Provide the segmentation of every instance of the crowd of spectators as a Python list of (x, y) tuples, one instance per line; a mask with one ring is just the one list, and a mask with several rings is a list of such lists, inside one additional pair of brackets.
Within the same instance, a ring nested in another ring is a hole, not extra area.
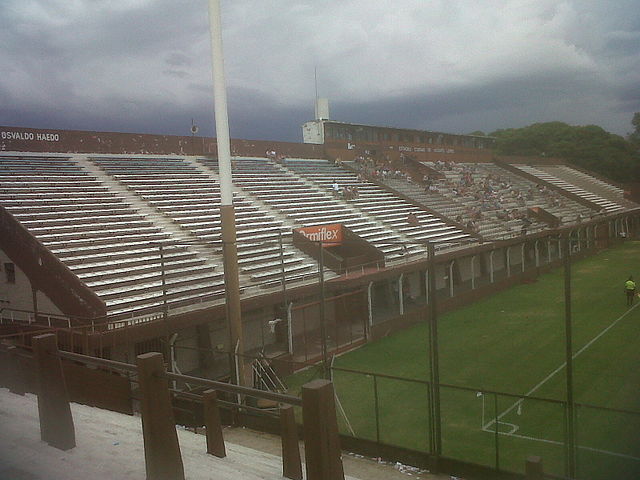
[(273, 149), (269, 149), (265, 151), (265, 156), (269, 159), (275, 162), (275, 163), (282, 164), (286, 158), (286, 156), (280, 153), (276, 152), (277, 151)]
[(332, 185), (332, 190), (335, 196), (347, 200), (351, 200), (359, 198), (359, 193), (357, 185), (348, 185), (340, 186), (334, 178)]
[(482, 173), (474, 164), (461, 164), (444, 160), (438, 160), (427, 165), (431, 168), (432, 172), (416, 176), (416, 171), (404, 167), (404, 162), (398, 162), (394, 165), (391, 161), (359, 156), (355, 158), (355, 166), (366, 174), (383, 181), (387, 179), (398, 179), (413, 183), (421, 184), (427, 194), (438, 194), (451, 199), (465, 206), (464, 213), (456, 216), (456, 222), (471, 231), (479, 233), (481, 224), (486, 220), (492, 222), (499, 221), (506, 230), (520, 229), (520, 233), (526, 234), (534, 222), (529, 218), (527, 204), (535, 199), (537, 193), (548, 198), (548, 204), (558, 207), (562, 206), (559, 196), (541, 184), (524, 191), (513, 186), (508, 179), (491, 173)]
[[(535, 205), (556, 213), (561, 223), (563, 219), (560, 213), (566, 206), (566, 198), (544, 185), (539, 184), (523, 187), (523, 181), (517, 186), (513, 184), (508, 175), (502, 175), (489, 171), (478, 165), (453, 162), (442, 160), (422, 163), (431, 170), (427, 173), (420, 172), (414, 164), (401, 160), (394, 163), (387, 158), (372, 158), (371, 156), (359, 155), (354, 158), (354, 165), (361, 173), (361, 179), (365, 176), (383, 180), (396, 179), (422, 186), (427, 194), (436, 194), (450, 199), (456, 204), (464, 206), (464, 211), (455, 216), (455, 221), (469, 230), (479, 233), (482, 225), (498, 224), (508, 232), (525, 234), (531, 229), (538, 227), (538, 220), (529, 216), (529, 207)], [(576, 217), (564, 218), (565, 222), (581, 222), (583, 217), (578, 213)], [(347, 199), (348, 194), (341, 190), (341, 195)]]
[(375, 159), (369, 156), (358, 155), (354, 160), (356, 168), (368, 176), (384, 180), (389, 178), (405, 180), (411, 182), (413, 181), (410, 173), (397, 165), (395, 165), (388, 159)]

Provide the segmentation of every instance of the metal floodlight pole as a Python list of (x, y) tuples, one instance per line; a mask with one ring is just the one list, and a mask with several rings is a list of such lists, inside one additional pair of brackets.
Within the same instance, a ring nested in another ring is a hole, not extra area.
[(564, 285), (565, 307), (565, 350), (566, 372), (567, 424), (567, 452), (568, 478), (575, 478), (576, 468), (574, 416), (573, 375), (572, 361), (573, 357), (572, 346), (572, 322), (571, 299), (571, 244), (569, 235), (568, 233), (564, 243), (564, 247), (565, 252), (563, 260), (564, 268)]
[(323, 374), (324, 378), (329, 379), (328, 360), (326, 330), (325, 294), (324, 273), (324, 250), (322, 241), (318, 242), (319, 252), (319, 276), (320, 298), (319, 312), (320, 318), (320, 332), (321, 338), (322, 360)]
[(161, 243), (159, 246), (159, 252), (161, 271), (162, 300), (163, 302), (163, 321), (165, 332), (165, 338), (164, 338), (166, 354), (166, 361), (169, 361), (170, 355), (168, 313), (167, 288), (166, 283), (165, 258), (164, 257), (164, 248)]
[(282, 231), (280, 230), (278, 231), (279, 245), (279, 256), (281, 271), (282, 294), (283, 296), (283, 308), (285, 312), (287, 308), (287, 298), (286, 281), (286, 277), (284, 255), (284, 249), (283, 244)]
[(230, 335), (230, 352), (237, 352), (236, 358), (232, 358), (231, 367), (235, 382), (239, 385), (245, 385), (244, 366), (244, 351), (240, 299), (240, 291), (238, 271), (235, 214), (233, 203), (230, 138), (228, 121), (226, 88), (219, 0), (209, 0), (209, 14), (213, 76), (214, 105), (221, 199), (221, 224), (222, 232), (224, 277), (225, 281), (226, 309)]
[(439, 363), (438, 344), (437, 321), (436, 290), (436, 277), (435, 248), (432, 242), (427, 242), (429, 268), (428, 283), (429, 312), (430, 370), (430, 375), (431, 387), (433, 392), (432, 396), (431, 409), (433, 420), (433, 442), (432, 446), (437, 468), (438, 460), (441, 454), (441, 426), (440, 403), (439, 378)]
[(161, 271), (161, 280), (163, 300), (163, 317), (166, 322), (168, 315), (168, 309), (167, 294), (166, 279), (165, 264), (164, 251), (163, 244), (159, 244), (159, 252)]

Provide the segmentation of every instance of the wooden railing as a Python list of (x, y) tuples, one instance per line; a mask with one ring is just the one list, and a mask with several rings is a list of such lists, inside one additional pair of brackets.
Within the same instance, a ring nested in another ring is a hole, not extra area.
[(239, 410), (252, 408), (245, 405), (242, 399), (248, 397), (270, 400), (278, 404), (282, 443), (283, 476), (296, 480), (303, 479), (294, 408), (302, 408), (306, 475), (307, 480), (344, 480), (333, 385), (328, 380), (315, 380), (303, 386), (301, 397), (255, 389), (202, 378), (176, 374), (166, 371), (162, 354), (153, 352), (137, 356), (135, 365), (58, 350), (56, 336), (50, 333), (33, 337), (33, 348), (42, 440), (55, 448), (68, 450), (76, 446), (75, 430), (62, 365), (62, 359), (135, 375), (139, 386), (147, 479), (183, 480), (185, 476), (175, 424), (170, 383), (174, 381), (183, 382), (207, 388), (199, 397), (204, 406), (207, 447), (207, 453), (221, 458), (226, 455), (220, 419), (218, 391), (236, 395), (239, 401), (233, 405)]

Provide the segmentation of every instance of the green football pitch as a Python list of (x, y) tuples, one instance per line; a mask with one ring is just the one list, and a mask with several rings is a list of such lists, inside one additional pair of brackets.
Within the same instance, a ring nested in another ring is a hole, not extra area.
[[(440, 316), (438, 320), (442, 456), (518, 472), (523, 472), (526, 456), (541, 455), (546, 472), (562, 476), (566, 473), (566, 388), (564, 270), (560, 268), (538, 278), (535, 283), (519, 285), (463, 308)], [(626, 304), (624, 282), (630, 274), (640, 281), (640, 242), (631, 241), (583, 260), (573, 262), (571, 268), (573, 350), (573, 377), (575, 408), (576, 468), (577, 478), (640, 478), (640, 298), (630, 309)], [(429, 355), (427, 323), (422, 323), (334, 359), (332, 373), (338, 401), (339, 419), (343, 433), (415, 450), (431, 451), (430, 430)], [(290, 378), (289, 383), (294, 391), (309, 378), (319, 374), (318, 369), (310, 369)]]

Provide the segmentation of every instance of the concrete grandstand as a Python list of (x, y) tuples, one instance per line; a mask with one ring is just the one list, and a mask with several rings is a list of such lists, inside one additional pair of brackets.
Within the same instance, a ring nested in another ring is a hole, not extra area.
[[(323, 343), (331, 352), (351, 348), (416, 319), (427, 304), (428, 247), (435, 247), (438, 294), (446, 301), (487, 294), (560, 259), (558, 237), (565, 234), (581, 240), (577, 245), (602, 245), (637, 228), (639, 204), (626, 197), (622, 187), (552, 158), (494, 158), (490, 139), (429, 133), (377, 133), (373, 126), (361, 142), (342, 132), (322, 145), (234, 140), (233, 178), (238, 244), (238, 256), (246, 355), (252, 358), (259, 353), (276, 360), (311, 362), (319, 360)], [(0, 254), (2, 258), (2, 319), (8, 332), (48, 327), (66, 330), (62, 340), (85, 352), (122, 360), (161, 345), (179, 370), (218, 378), (228, 374), (230, 349), (225, 318), (225, 293), (221, 234), (219, 177), (214, 139), (91, 132), (48, 131), (2, 127), (2, 151), (0, 155)], [(344, 243), (319, 250), (296, 233), (301, 229), (338, 224), (346, 236)], [(282, 363), (283, 374), (296, 368), (296, 364)], [(349, 125), (332, 123), (331, 129), (348, 129)], [(331, 332), (319, 338), (323, 322)]]

